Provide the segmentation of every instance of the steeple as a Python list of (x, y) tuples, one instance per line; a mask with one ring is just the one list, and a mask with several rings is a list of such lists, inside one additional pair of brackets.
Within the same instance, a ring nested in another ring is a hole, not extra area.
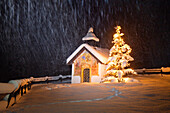
[(99, 40), (93, 32), (93, 28), (91, 26), (88, 31), (88, 32), (85, 37), (82, 38), (83, 41), (88, 41), (92, 40), (98, 42), (99, 42)]

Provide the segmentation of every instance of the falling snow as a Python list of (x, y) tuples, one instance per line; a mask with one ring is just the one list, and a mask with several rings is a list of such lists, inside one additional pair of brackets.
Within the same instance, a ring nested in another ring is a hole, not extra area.
[(96, 35), (100, 40), (99, 47), (110, 48), (111, 46), (112, 35), (114, 32), (114, 26), (118, 25), (122, 26), (123, 31), (126, 35), (124, 39), (133, 49), (132, 55), (135, 59), (131, 66), (134, 68), (142, 68), (144, 67), (149, 68), (154, 67), (169, 66), (170, 62), (170, 56), (169, 52), (170, 47), (169, 28), (169, 9), (168, 0), (160, 1), (162, 0), (152, 0), (148, 1), (132, 0), (121, 1), (113, 0), (100, 0), (102, 1), (94, 0), (49, 0), (40, 2), (36, 0), (1, 0), (0, 3), (1, 8), (0, 11), (0, 28), (1, 36), (0, 40), (1, 68), (0, 74), (6, 76), (6, 78), (0, 78), (1, 81), (6, 81), (10, 79), (34, 76), (39, 76), (59, 74), (59, 73), (66, 74), (70, 74), (70, 67), (66, 66), (65, 60), (79, 45), (83, 43), (81, 40), (83, 36), (85, 36), (89, 27), (93, 27)]

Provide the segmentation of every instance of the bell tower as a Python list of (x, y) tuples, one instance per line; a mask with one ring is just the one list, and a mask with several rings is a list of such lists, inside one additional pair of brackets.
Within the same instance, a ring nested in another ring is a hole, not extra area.
[(93, 32), (93, 28), (91, 26), (88, 31), (88, 32), (85, 37), (82, 38), (83, 42), (86, 43), (87, 43), (92, 46), (96, 46), (98, 44), (96, 43), (100, 41), (99, 40)]

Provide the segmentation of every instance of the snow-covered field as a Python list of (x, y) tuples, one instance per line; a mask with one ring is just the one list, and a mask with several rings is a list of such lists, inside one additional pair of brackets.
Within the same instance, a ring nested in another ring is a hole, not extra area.
[(104, 113), (102, 112), (109, 113), (119, 113), (148, 112), (159, 112), (166, 113), (170, 112), (170, 75), (163, 75), (163, 77), (159, 74), (145, 75), (140, 75), (134, 78), (140, 81), (139, 82), (129, 83), (100, 83), (96, 84), (92, 83), (72, 84), (35, 84), (31, 90), (28, 95), (24, 95), (18, 103), (3, 112), (8, 113), (14, 112), (19, 113), (43, 113), (66, 112), (70, 113), (75, 112), (89, 112), (94, 113), (99, 112)]

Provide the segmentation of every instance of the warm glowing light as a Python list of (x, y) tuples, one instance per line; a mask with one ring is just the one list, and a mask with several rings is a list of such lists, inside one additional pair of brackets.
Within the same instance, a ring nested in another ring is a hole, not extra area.
[(129, 79), (130, 78), (123, 78), (124, 82), (127, 82)]
[(117, 34), (114, 34), (113, 37), (116, 38), (120, 35)]
[[(132, 50), (129, 45), (125, 44), (124, 39), (123, 41), (122, 36), (125, 34), (120, 32), (121, 27), (119, 26), (117, 26), (116, 28), (115, 26), (116, 32), (113, 36), (113, 41), (111, 42), (115, 44), (113, 46), (110, 50), (109, 57), (107, 64), (106, 71), (107, 71), (105, 76), (112, 76), (117, 77), (119, 81), (123, 81), (123, 80), (127, 81), (129, 79), (125, 78), (127, 79), (123, 79), (121, 78), (125, 75), (131, 74), (135, 74), (137, 73), (133, 71), (135, 70), (128, 68), (130, 69), (126, 69), (124, 68), (130, 66), (129, 61), (133, 61), (134, 59), (128, 54), (130, 54)], [(109, 78), (108, 78), (109, 80), (111, 79)]]

